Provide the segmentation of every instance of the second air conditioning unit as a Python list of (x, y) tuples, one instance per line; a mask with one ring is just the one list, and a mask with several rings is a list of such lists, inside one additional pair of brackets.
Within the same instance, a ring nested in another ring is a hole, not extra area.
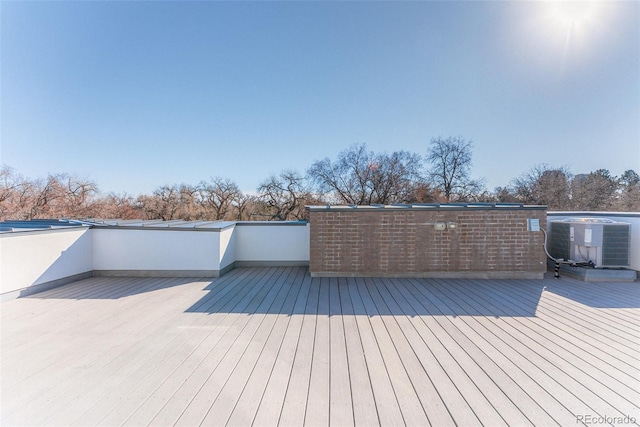
[(554, 258), (570, 260), (581, 263), (591, 261), (597, 267), (628, 267), (630, 263), (629, 251), (630, 247), (630, 224), (599, 218), (567, 218), (550, 222), (550, 240), (548, 250)]

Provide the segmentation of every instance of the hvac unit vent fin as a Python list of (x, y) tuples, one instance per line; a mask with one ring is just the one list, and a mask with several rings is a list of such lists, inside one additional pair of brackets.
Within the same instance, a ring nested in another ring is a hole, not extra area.
[(624, 266), (629, 265), (630, 226), (627, 224), (608, 224), (603, 226), (603, 252), (602, 259), (603, 265), (620, 265)]

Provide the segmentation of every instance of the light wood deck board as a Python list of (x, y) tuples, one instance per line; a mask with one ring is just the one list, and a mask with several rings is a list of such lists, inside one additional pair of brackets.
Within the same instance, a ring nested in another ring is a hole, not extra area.
[[(571, 357), (584, 361), (589, 368), (589, 374), (598, 379), (604, 384), (608, 384), (610, 380), (614, 379), (627, 386), (629, 395), (633, 401), (640, 401), (639, 386), (640, 371), (637, 360), (628, 354), (633, 352), (629, 346), (593, 346), (592, 335), (581, 330), (574, 330), (564, 318), (556, 319), (550, 316), (546, 316), (544, 321), (528, 322), (527, 327)], [(621, 347), (625, 349), (626, 353), (620, 353)]]
[[(28, 397), (24, 397), (24, 405), (37, 405), (46, 413), (46, 406), (55, 407), (60, 400), (81, 392), (84, 388), (91, 387), (102, 378), (103, 372), (108, 381), (113, 381), (110, 372), (124, 373), (128, 369), (134, 369), (138, 360), (153, 355), (152, 351), (162, 348), (167, 342), (166, 336), (159, 340), (158, 334), (149, 334), (146, 343), (138, 343), (136, 335), (122, 335), (118, 333), (109, 334), (105, 337), (93, 334), (91, 325), (82, 321), (63, 334), (52, 334), (65, 343), (73, 350), (69, 353), (77, 357), (61, 358), (56, 365), (49, 365), (44, 375), (28, 377), (28, 380), (37, 380), (37, 386), (29, 388), (29, 382), (16, 387), (17, 393), (9, 395), (9, 400), (16, 395), (24, 395), (28, 392)], [(166, 306), (162, 305), (163, 310), (150, 311), (147, 313), (155, 317), (155, 323), (159, 320)], [(45, 345), (40, 352), (47, 354), (49, 350)], [(30, 356), (37, 358), (40, 353), (35, 352)], [(86, 349), (93, 349), (95, 353), (87, 352)], [(75, 336), (81, 336), (81, 341), (77, 341)], [(139, 326), (146, 327), (147, 323), (143, 322)], [(96, 353), (100, 354), (100, 358), (96, 360)], [(176, 297), (176, 303), (182, 301)], [(3, 353), (3, 362), (7, 361)]]
[(355, 286), (355, 281), (345, 278), (338, 278), (339, 293), (347, 356), (354, 423), (356, 425), (375, 425), (379, 423), (377, 408), (371, 384), (371, 380), (354, 310), (349, 291), (349, 287)]
[[(170, 362), (178, 363), (191, 353), (190, 348), (196, 343), (202, 341), (207, 334), (207, 330), (198, 328), (178, 328), (174, 338), (167, 343), (159, 352), (153, 355), (137, 369), (133, 371), (124, 371), (129, 374), (124, 376), (122, 370), (108, 370), (99, 374), (107, 378), (107, 384), (113, 387), (109, 395), (126, 396), (140, 384), (154, 384), (154, 380), (159, 376), (158, 371), (168, 364), (170, 368), (164, 367), (170, 371), (173, 366)], [(90, 409), (96, 405), (100, 406), (106, 404), (111, 406), (119, 404), (121, 399), (111, 399), (111, 404), (108, 400), (96, 400), (95, 392), (91, 389), (91, 392), (85, 393), (71, 405), (65, 407), (65, 412), (70, 413), (84, 411), (92, 417), (94, 413), (101, 413)], [(145, 357), (149, 352), (143, 347), (138, 353)], [(175, 353), (182, 353), (184, 357), (177, 357)], [(158, 341), (162, 343), (164, 333)], [(79, 421), (83, 425), (90, 424)]]
[[(516, 379), (523, 388), (560, 425), (568, 425), (576, 422), (575, 416), (571, 413), (588, 413), (589, 408), (556, 382), (553, 377), (531, 360), (530, 353), (528, 349), (510, 335), (506, 334), (494, 324), (499, 323), (499, 319), (483, 315), (478, 311), (477, 304), (472, 304), (468, 302), (465, 294), (457, 295), (455, 290), (449, 292), (450, 285), (445, 291), (454, 295), (453, 300), (469, 315), (462, 318), (466, 323), (474, 328), (482, 339), (475, 342), (481, 345), (485, 342), (496, 350), (488, 349), (487, 353), (491, 355), (512, 378)], [(433, 291), (438, 292), (439, 288)]]
[[(543, 292), (540, 298), (545, 297), (544, 304), (539, 304), (536, 313), (542, 315), (538, 317), (540, 324), (551, 324), (556, 326), (560, 325), (559, 330), (565, 330), (580, 339), (585, 339), (589, 336), (589, 342), (592, 343), (596, 342), (601, 344), (603, 348), (611, 349), (617, 353), (625, 354), (629, 357), (622, 358), (627, 362), (631, 361), (631, 365), (635, 365), (638, 360), (637, 350), (635, 351), (633, 341), (625, 340), (621, 341), (617, 335), (617, 331), (611, 331), (603, 327), (593, 328), (593, 324), (584, 321), (577, 316), (573, 316), (573, 312), (566, 308), (563, 310), (553, 309), (549, 309), (549, 299), (554, 299), (553, 295), (549, 296), (547, 292)], [(507, 286), (496, 294), (503, 305), (508, 304), (522, 307), (533, 304), (533, 300), (526, 301), (515, 297), (511, 288)], [(494, 283), (482, 283), (478, 286), (494, 291), (496, 288)], [(481, 297), (485, 296), (487, 292), (482, 292)]]
[(350, 282), (348, 288), (353, 309), (356, 314), (355, 318), (361, 340), (362, 349), (368, 370), (369, 377), (376, 405), (377, 415), (381, 425), (404, 425), (404, 421), (399, 403), (393, 388), (383, 357), (371, 324), (370, 317), (366, 315), (366, 311), (358, 287), (363, 285), (364, 279), (358, 278)]
[[(503, 417), (518, 425), (532, 425), (526, 415), (530, 415), (532, 419), (545, 420), (544, 425), (549, 422), (543, 418), (544, 414), (533, 400), (507, 375), (500, 369), (498, 365), (478, 347), (474, 345), (473, 340), (464, 334), (456, 325), (462, 322), (460, 318), (452, 319), (445, 316), (435, 317), (442, 329), (441, 342), (451, 351), (457, 344), (460, 348), (455, 354), (461, 356), (455, 359), (476, 384), (483, 384), (482, 389), (486, 390), (484, 394), (494, 407)], [(386, 287), (381, 287), (380, 292), (384, 295), (390, 295), (384, 300), (389, 300), (393, 297), (389, 289), (394, 283), (388, 283)], [(521, 403), (516, 406), (510, 399), (516, 400)], [(444, 306), (446, 302), (440, 300), (436, 303)], [(475, 331), (470, 331), (472, 339), (475, 335)]]
[[(464, 398), (475, 399), (477, 391), (473, 388), (467, 389), (463, 388), (461, 383), (457, 386), (449, 375), (450, 365), (453, 361), (441, 348), (436, 338), (422, 321), (414, 308), (415, 300), (412, 296), (408, 298), (396, 289), (390, 287), (389, 291), (394, 297), (394, 304), (403, 312), (404, 316), (396, 316), (398, 323), (423, 367), (423, 373), (434, 386), (447, 410), (457, 425), (478, 425), (479, 421), (472, 408)], [(481, 398), (477, 403), (481, 405), (485, 402)], [(416, 374), (412, 370), (412, 376)], [(437, 401), (431, 403), (437, 405)], [(437, 355), (443, 356), (438, 359)]]
[(556, 311), (550, 311), (549, 315), (526, 324), (527, 327), (563, 351), (581, 359), (624, 383), (629, 384), (629, 380), (634, 380), (630, 388), (638, 387), (637, 380), (640, 374), (638, 359), (633, 354), (633, 348), (625, 345), (620, 345), (616, 342), (604, 342), (604, 346), (593, 345), (594, 342), (602, 342), (587, 328), (576, 328), (567, 318)]
[[(288, 290), (276, 285), (284, 270), (279, 268), (264, 284), (251, 302), (257, 304), (249, 310), (255, 311), (257, 315), (251, 316), (241, 313), (234, 313), (234, 318), (239, 320), (236, 327), (228, 330), (210, 354), (207, 366), (190, 377), (196, 379), (198, 387), (187, 387), (188, 398), (184, 399), (186, 404), (177, 418), (175, 411), (166, 411), (162, 413), (162, 417), (157, 417), (151, 422), (155, 424), (166, 425), (166, 424), (191, 426), (200, 424), (206, 416), (225, 383), (242, 358), (263, 323), (265, 314), (276, 301), (280, 295), (281, 299)], [(283, 300), (279, 300), (280, 306)]]
[(313, 351), (308, 351), (314, 348), (319, 296), (319, 279), (314, 279), (308, 279), (309, 293), (300, 332), (298, 344), (281, 412), (277, 421), (279, 425), (288, 426), (301, 426), (304, 422), (309, 392), (309, 388), (313, 359)]
[[(595, 312), (582, 303), (578, 303), (572, 300), (568, 297), (561, 294), (557, 294), (548, 288), (545, 290), (550, 302), (554, 303), (553, 305), (562, 309), (570, 309), (574, 312), (580, 313), (585, 318), (592, 322), (606, 322), (606, 324), (632, 335), (636, 338), (640, 337), (638, 330), (640, 326), (640, 319), (633, 318), (627, 313), (622, 312), (622, 308), (617, 311), (613, 312), (602, 309)], [(597, 318), (593, 316), (597, 314)]]
[[(289, 322), (266, 387), (258, 403), (258, 409), (252, 421), (254, 425), (261, 426), (276, 425), (280, 417), (292, 371), (302, 328), (303, 314), (309, 298), (311, 278), (303, 273), (305, 269), (302, 269), (301, 287), (293, 313), (289, 318)], [(229, 425), (247, 425), (251, 423), (236, 423), (233, 416), (238, 411), (240, 419), (246, 416), (240, 412), (241, 407), (237, 406), (230, 420)]]
[(423, 365), (424, 361), (419, 358), (408, 337), (411, 329), (402, 316), (390, 316), (391, 312), (399, 312), (399, 307), (391, 294), (387, 291), (388, 281), (384, 283), (378, 280), (374, 280), (376, 288), (371, 294), (381, 314), (396, 349), (400, 357), (423, 409), (431, 425), (437, 426), (456, 425), (442, 398), (429, 374), (430, 369)]
[(212, 312), (227, 313), (219, 316), (211, 316), (207, 313), (198, 314), (190, 323), (182, 323), (179, 327), (187, 330), (200, 328), (210, 331), (204, 342), (173, 372), (150, 394), (145, 396), (144, 391), (138, 394), (138, 399), (128, 400), (129, 405), (119, 405), (113, 413), (102, 421), (111, 425), (129, 424), (134, 425), (145, 425), (164, 411), (172, 414), (181, 412), (189, 401), (188, 386), (197, 387), (209, 371), (214, 362), (210, 356), (218, 344), (227, 333), (233, 335), (242, 328), (240, 322), (246, 319), (235, 312), (253, 308), (258, 305), (259, 298), (255, 298), (264, 287), (264, 280), (257, 276), (254, 284), (247, 283), (242, 280), (234, 283), (238, 286), (237, 293), (219, 293), (223, 296), (215, 299), (215, 303), (207, 305)]
[[(534, 332), (525, 324), (535, 322), (536, 318), (521, 318), (504, 316), (500, 318), (500, 327), (518, 342), (526, 346), (526, 351), (531, 359), (536, 361), (536, 365), (541, 367), (548, 372), (580, 400), (591, 410), (601, 415), (614, 416), (619, 416), (623, 413), (628, 414), (637, 413), (637, 408), (624, 397), (624, 391), (614, 391), (605, 384), (600, 383), (591, 376), (592, 371), (587, 366), (578, 363), (563, 352), (561, 348), (549, 344), (545, 336)], [(500, 304), (501, 294), (496, 294), (489, 300), (484, 296), (479, 295), (477, 299), (483, 299), (488, 305), (492, 305), (498, 314), (501, 310), (500, 307), (492, 304)], [(477, 290), (473, 288), (465, 288), (466, 291), (473, 292)]]
[(319, 288), (319, 296), (317, 309), (315, 335), (314, 345), (312, 349), (312, 359), (310, 376), (309, 381), (309, 388), (304, 421), (306, 425), (321, 426), (325, 426), (329, 425), (330, 415), (330, 370), (331, 364), (330, 353), (331, 349), (330, 342), (330, 320), (328, 315), (329, 309), (329, 278), (319, 278), (314, 280)]
[(264, 381), (254, 379), (250, 385), (249, 382), (251, 375), (257, 368), (268, 374), (259, 373), (266, 379), (270, 370), (270, 357), (266, 354), (262, 357), (265, 348), (272, 334), (276, 340), (281, 341), (285, 329), (281, 327), (274, 332), (280, 313), (289, 314), (293, 309), (298, 292), (296, 287), (291, 285), (291, 275), (295, 276), (295, 269), (283, 274), (284, 279), (279, 291), (245, 350), (239, 361), (220, 390), (218, 395), (200, 424), (211, 425), (227, 423), (242, 393), (248, 388), (254, 389), (256, 394), (261, 393), (264, 386)]
[[(570, 316), (570, 320), (578, 325), (598, 333), (603, 333), (612, 337), (621, 345), (627, 345), (635, 343), (640, 336), (637, 331), (623, 324), (616, 320), (612, 320), (605, 317), (599, 316), (595, 319), (592, 311), (588, 311), (585, 306), (574, 302), (565, 298), (560, 298), (556, 295), (550, 292), (543, 292), (548, 299), (539, 310), (547, 310), (560, 318), (566, 318)], [(514, 286), (504, 289), (504, 296), (508, 295), (515, 301), (521, 301), (530, 303), (534, 300), (530, 293), (525, 293), (521, 286)], [(494, 286), (492, 283), (488, 286)]]
[(536, 281), (348, 278), (311, 278), (305, 268), (239, 268), (217, 279), (91, 278), (24, 298), (1, 303), (1, 351), (2, 425), (223, 425), (454, 425), (562, 425), (577, 424), (576, 415), (633, 416), (640, 420), (640, 342), (640, 286), (636, 283), (587, 284), (567, 278)]
[[(85, 413), (90, 417), (94, 411), (104, 415), (99, 420), (98, 425), (120, 425), (143, 404), (147, 396), (154, 395), (166, 395), (161, 391), (162, 387), (166, 388), (171, 383), (171, 378), (176, 377), (184, 378), (193, 369), (193, 365), (204, 358), (212, 349), (217, 340), (211, 338), (216, 337), (215, 326), (209, 325), (192, 325), (186, 329), (196, 331), (193, 338), (180, 347), (179, 352), (183, 357), (176, 356), (171, 360), (160, 365), (153, 375), (140, 382), (128, 381), (121, 383), (119, 387), (121, 391), (118, 395), (124, 396), (123, 398), (110, 403), (109, 410), (105, 409), (96, 411), (91, 408)], [(84, 418), (77, 420), (77, 425), (95, 425), (94, 418)]]
[[(449, 334), (447, 322), (450, 317), (443, 314), (450, 311), (435, 299), (425, 299), (415, 286), (409, 289), (412, 295), (430, 314), (426, 315), (420, 315), (421, 319), (435, 338), (428, 341), (438, 341), (441, 348), (437, 357), (440, 361), (450, 359), (446, 368), (456, 384), (467, 393), (475, 393), (467, 398), (467, 404), (483, 403), (475, 407), (474, 411), (484, 425), (508, 425), (507, 419), (516, 419), (518, 425), (527, 425), (528, 421), (512, 402), (509, 402), (505, 394), (482, 370), (470, 355), (466, 353), (466, 349)], [(422, 288), (421, 284), (416, 281), (410, 281), (411, 284)]]
[[(575, 289), (571, 290), (572, 283), (576, 281), (570, 283), (564, 280), (546, 282), (545, 290), (554, 296), (559, 296), (558, 300), (567, 305), (591, 315), (595, 314), (591, 307), (598, 308), (597, 312), (598, 318), (607, 318), (612, 319), (623, 325), (634, 326), (640, 326), (640, 315), (632, 308), (640, 299), (640, 293), (634, 283), (579, 282)], [(523, 283), (516, 280), (515, 283)]]
[[(91, 317), (91, 309), (100, 311), (105, 309), (105, 303), (98, 298), (94, 299), (94, 293), (84, 293), (84, 286), (100, 288), (116, 288), (134, 290), (140, 285), (140, 290), (144, 292), (145, 284), (141, 279), (131, 283), (119, 283), (122, 281), (102, 280), (94, 278), (85, 280), (71, 298), (65, 294), (50, 294), (46, 293), (38, 294), (27, 298), (34, 301), (32, 309), (28, 312), (6, 320), (18, 323), (15, 331), (19, 332), (21, 327), (46, 327), (49, 331), (62, 330), (66, 329), (65, 322), (69, 320), (67, 313), (75, 308), (80, 300), (85, 310), (79, 311), (72, 322), (81, 317)], [(166, 280), (155, 283), (151, 281), (147, 284), (154, 289), (161, 289), (165, 283), (170, 283)], [(46, 315), (50, 312), (49, 307), (55, 306), (55, 311), (58, 315)], [(7, 302), (8, 308), (17, 307), (16, 301)], [(16, 334), (15, 339), (24, 341), (24, 336)], [(17, 348), (18, 343), (8, 342), (13, 348)], [(34, 343), (33, 337), (27, 342)], [(49, 338), (48, 334), (43, 337)]]
[(342, 307), (339, 290), (338, 278), (331, 278), (329, 281), (329, 320), (330, 342), (330, 388), (329, 401), (330, 405), (329, 416), (330, 414), (329, 424), (345, 426), (354, 425), (354, 420), (351, 385), (350, 379), (351, 379), (347, 354), (346, 339), (342, 313)]
[[(473, 306), (462, 298), (456, 298), (444, 292), (441, 286), (434, 286), (429, 288), (433, 296), (449, 306), (467, 314), (459, 317), (456, 322), (451, 322), (453, 326), (469, 340), (471, 344), (481, 351), (482, 355), (479, 359), (485, 366), (489, 365), (491, 378), (507, 385), (501, 387), (513, 401), (518, 402), (518, 406), (531, 422), (541, 425), (551, 425), (556, 424), (565, 425), (575, 422), (575, 417), (571, 417), (569, 412), (546, 391), (545, 385), (541, 385), (524, 370), (521, 366), (531, 365), (528, 360), (487, 335), (488, 328), (483, 328), (484, 317), (477, 316)], [(551, 417), (552, 412), (557, 418)], [(527, 405), (519, 402), (529, 402)]]
[[(564, 375), (562, 371), (555, 368), (544, 355), (535, 352), (536, 348), (529, 345), (526, 340), (511, 333), (503, 324), (503, 317), (493, 318), (489, 324), (485, 323), (485, 327), (498, 338), (498, 342), (489, 335), (483, 335), (496, 345), (516, 360), (520, 359), (521, 367), (525, 367), (527, 374), (557, 398), (560, 403), (574, 413), (590, 413), (594, 410), (581, 399), (579, 385), (574, 384), (574, 380), (570, 377)], [(502, 346), (500, 341), (509, 347)], [(566, 421), (560, 424), (566, 425)], [(477, 317), (472, 317), (477, 320)]]
[(293, 314), (302, 301), (306, 301), (306, 293), (302, 292), (304, 269), (300, 268), (293, 271), (284, 285), (291, 288), (288, 297), (290, 301), (285, 301), (284, 307), (288, 308), (277, 314), (273, 328), (257, 361), (252, 368), (252, 371), (239, 397), (233, 400), (231, 405), (232, 409), (226, 425), (233, 426), (246, 426), (252, 424), (259, 407), (265, 396), (265, 392), (276, 363), (280, 355), (291, 320)]
[(606, 307), (616, 307), (613, 313), (629, 311), (624, 317), (628, 319), (640, 319), (640, 314), (633, 309), (633, 306), (629, 307), (630, 298), (637, 300), (640, 296), (640, 291), (636, 284), (631, 284), (628, 282), (585, 282), (568, 278), (563, 278), (558, 280), (548, 280), (544, 283), (550, 291), (569, 298), (573, 296), (579, 295), (581, 301), (588, 303), (595, 307), (602, 307), (605, 313), (612, 311)]
[[(358, 290), (362, 299), (366, 312), (370, 319), (371, 326), (389, 375), (394, 392), (406, 424), (418, 426), (430, 424), (423, 405), (418, 396), (410, 377), (407, 373), (401, 357), (388, 329), (387, 323), (392, 321), (385, 311), (381, 312), (382, 304), (377, 296), (373, 279), (369, 278), (363, 283), (358, 283)], [(403, 336), (396, 336), (396, 340), (403, 340)]]

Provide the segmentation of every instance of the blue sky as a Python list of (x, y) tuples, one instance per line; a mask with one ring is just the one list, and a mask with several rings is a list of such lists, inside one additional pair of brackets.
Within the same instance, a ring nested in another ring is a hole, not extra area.
[(103, 192), (149, 193), (162, 184), (195, 183), (216, 176), (231, 178), (245, 191), (254, 191), (262, 180), (287, 168), (303, 171), (316, 160), (333, 157), (354, 143), (365, 143), (375, 151), (407, 150), (425, 155), (431, 137), (460, 136), (474, 141), (472, 176), (485, 178), (488, 189), (503, 185), (538, 163), (568, 167), (576, 174), (607, 167), (615, 176), (630, 168), (640, 172), (640, 3), (636, 2), (285, 2), (1, 2), (1, 162), (32, 178), (62, 171), (95, 180)]

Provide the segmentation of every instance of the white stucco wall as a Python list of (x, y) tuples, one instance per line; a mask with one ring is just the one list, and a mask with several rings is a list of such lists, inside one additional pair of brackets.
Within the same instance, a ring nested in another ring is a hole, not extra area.
[(150, 275), (175, 275), (214, 274), (233, 265), (236, 261), (251, 263), (309, 263), (309, 224), (274, 223), (236, 224), (231, 223), (216, 231), (152, 229), (102, 228), (82, 228), (29, 231), (0, 234), (0, 295), (62, 280), (83, 274)]
[(0, 234), (0, 294), (21, 290), (38, 285), (63, 279), (79, 274), (91, 272), (93, 268), (92, 239), (93, 230), (86, 228), (43, 230)]
[(235, 226), (231, 226), (221, 230), (219, 234), (219, 261), (220, 269), (223, 269), (234, 263), (236, 259), (236, 230)]
[(640, 213), (636, 212), (632, 213), (616, 212), (565, 212), (553, 211), (547, 213), (547, 230), (550, 229), (549, 223), (555, 220), (561, 220), (562, 218), (577, 217), (581, 218), (586, 217), (593, 217), (611, 220), (631, 224), (630, 231), (631, 235), (630, 256), (630, 268), (640, 272)]
[(276, 261), (309, 262), (309, 241), (310, 231), (308, 222), (304, 225), (280, 223), (257, 223), (253, 225), (249, 223), (241, 223), (235, 227), (236, 261)]
[(206, 231), (160, 230), (104, 229), (93, 229), (94, 237), (93, 252), (94, 270), (101, 271), (125, 271), (134, 270), (143, 271), (220, 270), (220, 254), (219, 233)]

